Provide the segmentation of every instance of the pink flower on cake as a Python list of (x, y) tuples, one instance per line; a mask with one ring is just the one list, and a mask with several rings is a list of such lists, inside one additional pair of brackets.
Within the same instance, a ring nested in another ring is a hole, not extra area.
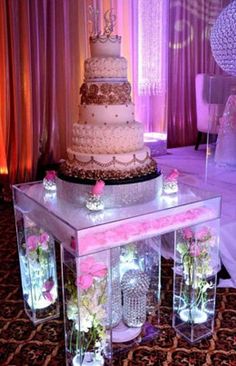
[(91, 192), (93, 195), (100, 196), (102, 193), (105, 185), (104, 181), (100, 180), (98, 181), (97, 181), (95, 185), (92, 187)]
[(80, 276), (76, 278), (76, 285), (85, 290), (92, 286), (94, 277), (95, 278), (100, 278), (104, 277), (107, 273), (107, 267), (105, 264), (97, 262), (95, 260), (93, 257), (89, 257), (84, 260), (79, 263), (80, 262), (77, 262), (78, 268), (80, 272)]

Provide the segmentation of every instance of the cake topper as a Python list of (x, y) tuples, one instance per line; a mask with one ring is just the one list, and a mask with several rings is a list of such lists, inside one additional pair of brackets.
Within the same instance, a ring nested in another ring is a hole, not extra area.
[(93, 6), (91, 4), (88, 8), (89, 12), (89, 22), (91, 25), (91, 27), (90, 36), (95, 37), (99, 35), (100, 34), (99, 27), (99, 19), (98, 21), (99, 15), (99, 10)]
[(104, 14), (104, 21), (105, 25), (104, 28), (104, 32), (103, 34), (107, 36), (111, 36), (109, 35), (113, 32), (116, 21), (116, 15), (113, 14), (113, 9), (108, 9)]

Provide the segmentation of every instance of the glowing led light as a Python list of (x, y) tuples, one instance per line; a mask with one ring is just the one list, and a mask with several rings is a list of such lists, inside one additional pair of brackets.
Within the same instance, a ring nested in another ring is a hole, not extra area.
[(52, 300), (47, 299), (42, 296), (42, 289), (39, 288), (33, 289), (35, 299), (36, 297), (37, 299), (38, 300), (33, 299), (30, 295), (27, 301), (28, 304), (30, 308), (34, 308), (36, 310), (44, 309), (53, 304), (55, 301), (57, 297), (57, 288), (55, 285), (54, 287), (51, 291), (50, 294), (52, 298)]
[[(94, 360), (94, 352), (86, 352), (85, 355), (84, 359), (82, 363), (82, 366), (100, 366), (104, 365), (104, 360), (101, 358), (96, 360), (95, 358)], [(73, 359), (73, 366), (81, 366), (81, 361), (80, 363), (81, 358), (80, 355), (76, 355)]]
[(179, 314), (180, 318), (185, 322), (190, 322), (195, 324), (199, 324), (203, 323), (207, 321), (207, 313), (199, 309), (195, 308), (191, 310), (188, 307), (187, 309), (181, 310)]
[(57, 198), (57, 192), (55, 191), (47, 191), (45, 190), (43, 197), (43, 199), (45, 203), (48, 202), (55, 201)]

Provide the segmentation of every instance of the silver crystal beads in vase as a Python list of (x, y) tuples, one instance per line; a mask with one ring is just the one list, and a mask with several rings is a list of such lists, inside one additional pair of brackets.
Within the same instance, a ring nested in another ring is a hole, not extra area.
[(146, 300), (148, 288), (149, 288), (150, 280), (147, 274), (140, 270), (136, 269), (131, 269), (126, 272), (123, 276), (121, 283), (121, 288), (123, 292), (123, 319), (125, 324), (130, 327), (139, 327), (143, 325), (146, 319)]
[(122, 317), (122, 310), (121, 293), (120, 272), (120, 247), (116, 247), (118, 248), (113, 248), (111, 251), (111, 308), (109, 320), (107, 326), (107, 328), (112, 328), (118, 325)]

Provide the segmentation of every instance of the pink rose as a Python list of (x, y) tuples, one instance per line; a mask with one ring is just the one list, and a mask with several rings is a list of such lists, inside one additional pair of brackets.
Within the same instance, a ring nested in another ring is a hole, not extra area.
[(39, 241), (39, 237), (35, 235), (32, 235), (28, 237), (26, 243), (27, 250), (32, 251), (36, 250), (38, 246)]
[(200, 249), (199, 245), (195, 244), (192, 244), (190, 247), (190, 255), (193, 257), (198, 257), (201, 253), (201, 249)]
[(40, 237), (40, 242), (49, 241), (49, 237), (48, 233), (45, 232), (41, 234)]
[(183, 235), (184, 239), (189, 240), (193, 238), (193, 231), (188, 227), (186, 228), (184, 228), (182, 232), (183, 232)]
[(39, 242), (42, 248), (42, 249), (46, 250), (48, 249), (49, 235), (45, 232), (41, 234), (39, 238)]
[(105, 185), (104, 181), (100, 180), (98, 181), (97, 181), (95, 185), (92, 187), (91, 192), (94, 195), (100, 196), (102, 193)]
[(55, 180), (56, 176), (56, 172), (53, 170), (49, 170), (51, 171), (46, 171), (46, 173), (45, 177), (48, 181), (52, 181)]
[(171, 182), (176, 181), (178, 177), (180, 174), (178, 170), (177, 169), (173, 169), (170, 174), (166, 177), (166, 181)]
[(200, 241), (203, 241), (207, 239), (208, 237), (209, 239), (209, 229), (207, 227), (204, 227), (200, 228), (197, 232), (196, 230), (195, 237), (196, 239)]
[(77, 270), (79, 270), (80, 274), (80, 275), (76, 280), (76, 285), (83, 289), (87, 289), (92, 286), (93, 280), (95, 277), (100, 278), (104, 277), (107, 273), (107, 267), (105, 264), (98, 262), (95, 261), (94, 257), (88, 257), (84, 260), (81, 260), (79, 264), (79, 262), (77, 262), (78, 266)]
[(91, 287), (93, 282), (93, 277), (90, 275), (81, 275), (81, 277), (80, 275), (78, 279), (77, 277), (76, 285), (80, 288), (85, 290)]

